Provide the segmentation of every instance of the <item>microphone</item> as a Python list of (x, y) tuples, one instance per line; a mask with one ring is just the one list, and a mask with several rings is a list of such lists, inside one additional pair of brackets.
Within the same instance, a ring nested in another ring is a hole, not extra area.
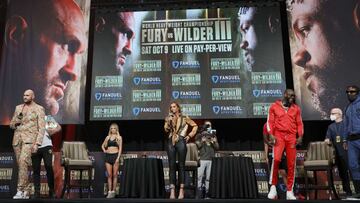
[(171, 127), (173, 125), (172, 121), (174, 117), (174, 114), (171, 112), (170, 111), (167, 117), (167, 121)]
[(21, 125), (21, 121), (23, 118), (23, 113), (22, 113), (24, 108), (25, 104), (24, 104), (21, 111), (17, 116), (18, 117), (16, 118), (20, 120), (20, 122), (15, 123), (15, 127), (17, 127)]

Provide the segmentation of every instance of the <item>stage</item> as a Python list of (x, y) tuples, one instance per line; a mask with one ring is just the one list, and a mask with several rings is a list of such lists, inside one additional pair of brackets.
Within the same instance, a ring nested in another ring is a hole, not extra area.
[[(0, 203), (20, 203), (24, 202), (29, 203), (73, 203), (101, 203), (105, 202), (118, 203), (116, 202), (123, 203), (142, 203), (165, 202), (174, 202), (195, 203), (199, 202), (202, 203), (247, 203), (270, 202), (278, 202), (276, 203), (290, 202), (286, 200), (279, 200), (257, 199), (200, 199), (202, 200), (194, 199), (173, 200), (167, 199), (141, 199), (119, 198), (110, 199), (102, 198), (93, 198), (89, 199), (86, 198), (82, 199), (34, 199), (22, 200), (4, 199), (0, 199)], [(309, 200), (308, 203), (322, 203), (330, 200)], [(355, 201), (343, 200), (331, 200), (332, 203), (349, 202), (353, 202)], [(294, 201), (290, 201), (295, 203), (299, 202), (303, 202), (303, 200), (298, 200)]]

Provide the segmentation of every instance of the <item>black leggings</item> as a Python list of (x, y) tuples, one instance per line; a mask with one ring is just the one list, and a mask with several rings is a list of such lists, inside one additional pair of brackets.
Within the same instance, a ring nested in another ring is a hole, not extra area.
[(184, 184), (185, 176), (185, 162), (187, 150), (186, 143), (186, 141), (183, 136), (179, 136), (179, 138), (178, 143), (177, 141), (175, 145), (176, 146), (172, 145), (171, 137), (168, 141), (168, 151), (167, 149), (168, 156), (169, 168), (170, 184), (175, 185), (176, 181), (176, 158), (178, 158), (178, 180), (179, 184)]
[(32, 154), (31, 158), (32, 158), (33, 178), (35, 191), (40, 193), (40, 179), (41, 161), (43, 158), (46, 171), (47, 178), (49, 190), (50, 192), (54, 192), (54, 176), (52, 164), (52, 154), (53, 156), (52, 150), (52, 146), (46, 146), (48, 147), (39, 148), (37, 152)]

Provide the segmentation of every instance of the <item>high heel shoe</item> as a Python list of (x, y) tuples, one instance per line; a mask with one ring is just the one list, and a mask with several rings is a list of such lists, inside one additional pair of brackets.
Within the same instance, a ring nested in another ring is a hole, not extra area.
[(178, 199), (184, 199), (184, 186), (180, 186), (179, 194)]
[(170, 199), (175, 199), (176, 198), (175, 195), (175, 188), (171, 188), (170, 195)]

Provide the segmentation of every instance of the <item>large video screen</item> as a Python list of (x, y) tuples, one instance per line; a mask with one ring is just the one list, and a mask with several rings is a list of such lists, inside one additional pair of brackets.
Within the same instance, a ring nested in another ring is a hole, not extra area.
[(285, 77), (279, 5), (268, 7), (249, 7), (173, 10), (130, 12), (122, 12), (112, 11), (96, 13), (95, 20), (93, 64), (92, 76), (90, 120), (109, 120), (162, 119), (169, 113), (169, 106), (172, 101), (177, 101), (181, 106), (183, 114), (196, 118), (249, 118), (266, 117), (270, 104), (281, 97), (285, 88)]
[(345, 109), (349, 101), (347, 100), (346, 89), (348, 85), (360, 85), (359, 69), (360, 65), (358, 49), (360, 42), (359, 16), (358, 1), (349, 1), (333, 0), (329, 1), (309, 0), (305, 1), (287, 1), (288, 7), (288, 18), (293, 71), (294, 84), (297, 102), (301, 105), (303, 119), (310, 120), (318, 120), (329, 119), (330, 110), (335, 107)]
[(62, 0), (53, 1), (41, 0), (21, 1), (23, 0), (8, 0), (5, 32), (4, 37), (4, 41), (1, 53), (0, 80), (0, 125), (8, 125), (14, 113), (16, 106), (24, 103), (23, 96), (25, 90), (30, 89), (34, 91), (35, 97), (35, 102), (44, 107), (46, 114), (51, 115), (61, 124), (79, 124), (84, 123), (85, 111), (85, 88), (87, 64), (87, 52), (90, 14), (90, 1), (84, 0), (78, 0), (74, 1)]

